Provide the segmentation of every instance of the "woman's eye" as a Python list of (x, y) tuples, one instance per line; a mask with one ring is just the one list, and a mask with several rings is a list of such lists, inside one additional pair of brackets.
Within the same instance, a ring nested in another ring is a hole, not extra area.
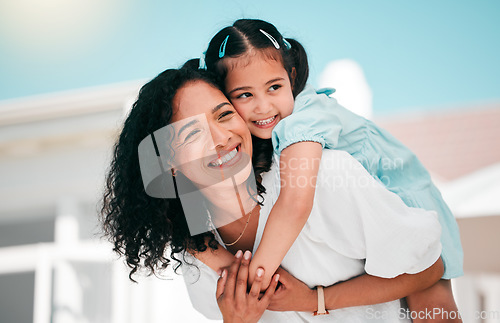
[(219, 120), (227, 116), (234, 114), (234, 111), (228, 110), (223, 112), (219, 115), (218, 120)]
[(243, 93), (237, 96), (236, 98), (247, 98), (251, 96), (251, 93), (246, 92), (244, 93)]
[(281, 89), (281, 85), (275, 84), (277, 85), (272, 85), (269, 90), (271, 91), (275, 91), (279, 89), (280, 87)]
[(190, 139), (194, 137), (194, 136), (200, 132), (202, 132), (198, 129), (191, 131), (186, 137), (184, 140), (183, 144), (187, 143), (189, 140)]

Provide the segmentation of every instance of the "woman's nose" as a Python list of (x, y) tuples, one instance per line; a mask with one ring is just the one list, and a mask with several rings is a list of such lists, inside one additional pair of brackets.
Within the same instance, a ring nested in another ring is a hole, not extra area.
[(214, 145), (214, 149), (217, 147), (225, 147), (227, 144), (232, 135), (232, 132), (228, 129), (227, 129), (219, 123), (215, 123), (210, 126), (210, 129)]

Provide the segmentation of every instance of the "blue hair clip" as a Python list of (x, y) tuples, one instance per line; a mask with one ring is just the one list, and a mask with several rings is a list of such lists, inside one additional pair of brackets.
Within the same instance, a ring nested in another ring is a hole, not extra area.
[(291, 45), (283, 36), (282, 40), (283, 39), (284, 46), (286, 50), (290, 50), (292, 46)]
[(198, 69), (203, 70), (207, 70), (206, 61), (205, 62), (206, 51), (201, 54), (203, 55), (200, 55), (199, 64), (199, 65)]
[(228, 35), (221, 44), (219, 50), (219, 58), (223, 58), (225, 56), (225, 52), (227, 43), (229, 36), (230, 35)]

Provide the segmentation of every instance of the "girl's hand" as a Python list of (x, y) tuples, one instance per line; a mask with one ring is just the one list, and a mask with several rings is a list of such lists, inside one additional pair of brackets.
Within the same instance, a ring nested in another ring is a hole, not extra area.
[(235, 256), (235, 260), (228, 269), (224, 269), (217, 283), (216, 297), (218, 305), (226, 323), (235, 322), (258, 322), (258, 321), (268, 306), (275, 291), (279, 279), (279, 275), (274, 276), (270, 285), (263, 296), (259, 299), (260, 290), (264, 271), (262, 268), (257, 269), (255, 279), (249, 292), (247, 292), (248, 269), (250, 261), (251, 255), (250, 251), (246, 251), (242, 258), (242, 252), (238, 251)]
[(279, 281), (281, 284), (276, 292), (275, 292), (267, 309), (274, 311), (307, 311), (312, 312), (317, 310), (317, 292), (311, 289), (301, 281), (296, 278), (279, 266), (277, 272), (280, 276)]

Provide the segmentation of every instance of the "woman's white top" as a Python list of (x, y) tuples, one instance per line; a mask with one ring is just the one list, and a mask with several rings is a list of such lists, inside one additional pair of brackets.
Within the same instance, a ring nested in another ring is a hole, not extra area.
[[(435, 212), (407, 207), (397, 195), (389, 191), (366, 172), (362, 165), (346, 152), (334, 150), (323, 150), (318, 176), (313, 207), (308, 221), (282, 262), (282, 267), (311, 288), (318, 285), (328, 286), (365, 273), (386, 278), (391, 278), (404, 273), (418, 273), (429, 267), (439, 258), (441, 251), (440, 237), (441, 229)], [(331, 311), (329, 315), (314, 316), (308, 312), (278, 312), (266, 311), (262, 317), (260, 322), (402, 322), (409, 321), (406, 309), (397, 301), (368, 306), (353, 307)], [(215, 297), (216, 285), (218, 275), (210, 268), (187, 253), (184, 260), (197, 266), (182, 265), (184, 278), (193, 306), (209, 319), (222, 319)], [(263, 175), (263, 184), (266, 189), (264, 204), (261, 210), (253, 252), (259, 245), (268, 216), (279, 195), (280, 187), (278, 161), (274, 160), (271, 170)]]

